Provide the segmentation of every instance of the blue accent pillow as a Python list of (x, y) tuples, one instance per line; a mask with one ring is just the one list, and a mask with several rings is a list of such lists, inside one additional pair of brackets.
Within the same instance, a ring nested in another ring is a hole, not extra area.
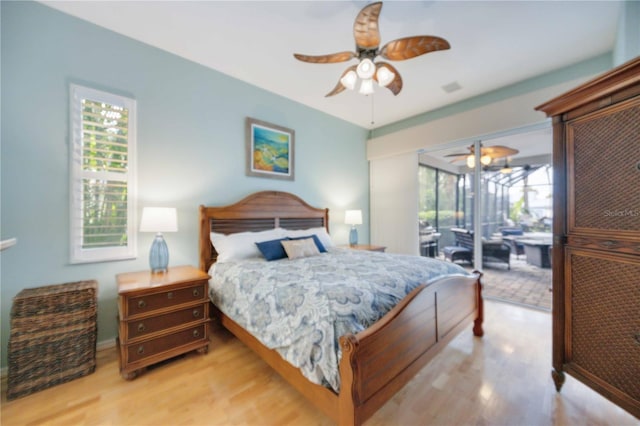
[(281, 242), (289, 238), (283, 238), (255, 243), (256, 245), (267, 261), (279, 260), (288, 257)]
[(293, 240), (297, 240), (304, 239), (313, 238), (314, 241), (318, 249), (318, 251), (322, 253), (327, 251), (317, 235), (313, 234), (311, 235), (299, 237), (289, 237), (286, 239)]

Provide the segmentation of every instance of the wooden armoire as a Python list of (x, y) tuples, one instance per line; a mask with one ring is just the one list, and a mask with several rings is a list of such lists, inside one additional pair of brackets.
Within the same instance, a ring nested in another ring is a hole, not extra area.
[(536, 108), (553, 119), (554, 213), (552, 260), (553, 274), (553, 377), (559, 392), (568, 373), (634, 415), (640, 418), (640, 56)]

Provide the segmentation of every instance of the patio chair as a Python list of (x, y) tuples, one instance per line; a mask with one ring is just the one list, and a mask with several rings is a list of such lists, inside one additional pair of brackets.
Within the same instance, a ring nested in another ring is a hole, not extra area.
[[(474, 246), (474, 235), (473, 231), (460, 228), (450, 228), (455, 236), (457, 246), (449, 246), (444, 248), (445, 259), (454, 262), (458, 260), (462, 260), (472, 262)], [(508, 270), (510, 270), (510, 257), (511, 249), (509, 245), (501, 241), (482, 241), (483, 262), (495, 262), (506, 263)]]

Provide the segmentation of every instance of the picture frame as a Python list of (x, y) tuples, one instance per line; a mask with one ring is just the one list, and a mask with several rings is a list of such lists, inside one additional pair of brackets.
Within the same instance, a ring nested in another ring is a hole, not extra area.
[(246, 122), (246, 175), (251, 176), (285, 180), (294, 180), (295, 150), (295, 130), (252, 118), (247, 117)]

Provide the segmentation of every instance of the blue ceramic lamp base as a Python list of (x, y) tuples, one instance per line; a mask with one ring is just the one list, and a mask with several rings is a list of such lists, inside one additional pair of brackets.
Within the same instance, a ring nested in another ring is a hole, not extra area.
[(358, 244), (358, 235), (357, 230), (355, 226), (352, 226), (349, 236), (349, 245), (354, 246)]
[(166, 272), (168, 268), (169, 254), (168, 247), (161, 233), (157, 233), (155, 238), (151, 246), (149, 257), (150, 268), (153, 273), (162, 272)]

